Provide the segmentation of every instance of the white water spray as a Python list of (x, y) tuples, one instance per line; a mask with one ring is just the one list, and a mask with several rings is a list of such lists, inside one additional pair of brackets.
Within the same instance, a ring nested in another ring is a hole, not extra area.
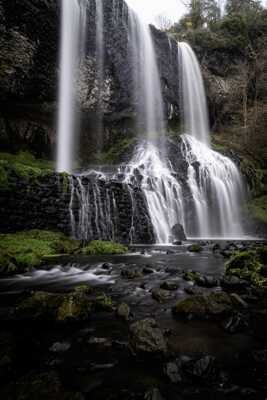
[(60, 65), (61, 72), (60, 77), (59, 106), (58, 129), (57, 162), (57, 172), (66, 172), (71, 173), (72, 169), (74, 154), (73, 156), (75, 126), (76, 124), (75, 117), (77, 113), (76, 100), (76, 86), (78, 73), (78, 69), (81, 59), (83, 51), (86, 14), (86, 6), (87, 0), (62, 0), (61, 21), (62, 19), (61, 36)]
[(178, 223), (184, 225), (183, 199), (181, 187), (177, 180), (173, 176), (173, 172), (165, 160), (164, 156), (154, 144), (150, 143), (143, 143), (137, 147), (133, 158), (123, 171), (126, 175), (125, 181), (128, 185), (137, 184), (141, 177), (141, 187), (147, 201), (148, 210), (153, 226), (155, 237), (157, 243), (172, 243), (172, 228)]

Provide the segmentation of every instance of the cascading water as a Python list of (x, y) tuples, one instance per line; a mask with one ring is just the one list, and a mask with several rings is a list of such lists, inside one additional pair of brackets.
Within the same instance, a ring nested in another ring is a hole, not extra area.
[(57, 164), (57, 172), (72, 172), (74, 139), (75, 123), (76, 125), (75, 116), (77, 115), (76, 100), (76, 84), (78, 73), (78, 69), (81, 59), (83, 51), (86, 14), (86, 6), (87, 0), (62, 0), (62, 4), (61, 21), (62, 19), (61, 36), (60, 67), (61, 72), (60, 79), (59, 106), (58, 129)]
[(139, 131), (150, 141), (156, 141), (165, 130), (162, 95), (160, 79), (157, 63), (156, 55), (152, 38), (150, 27), (145, 23), (129, 8), (129, 45), (130, 55), (133, 73), (134, 87), (133, 99), (136, 109), (137, 114), (136, 121)]
[(237, 167), (231, 160), (210, 149), (209, 144), (209, 129), (207, 105), (204, 86), (200, 68), (198, 61), (191, 47), (186, 43), (179, 43), (178, 48), (178, 56), (180, 71), (180, 83), (182, 96), (184, 124), (187, 135), (182, 135), (182, 152), (188, 166), (188, 176), (187, 183), (191, 192), (195, 214), (195, 222), (194, 227), (186, 225), (186, 230), (190, 235), (202, 237), (241, 237), (243, 233), (241, 221), (240, 205), (242, 204), (244, 193), (242, 179)]
[(186, 230), (189, 235), (200, 237), (241, 237), (243, 234), (240, 215), (240, 205), (244, 197), (243, 183), (237, 167), (231, 160), (208, 148), (193, 137), (186, 135), (182, 135), (182, 153), (188, 165), (188, 178), (187, 182), (192, 193), (193, 205), (195, 212), (195, 222), (194, 226), (186, 224)]
[(198, 61), (191, 47), (186, 43), (182, 42), (178, 44), (178, 54), (180, 79), (181, 101), (180, 101), (183, 114), (183, 123), (185, 132), (191, 135), (203, 143), (210, 144), (208, 115), (205, 91), (202, 75)]
[(183, 214), (182, 190), (180, 185), (173, 175), (174, 173), (167, 164), (164, 157), (153, 143), (145, 143), (139, 145), (135, 151), (135, 155), (129, 164), (120, 171), (126, 175), (125, 182), (129, 185), (140, 185), (147, 201), (148, 210), (154, 230), (155, 238), (157, 243), (168, 243), (172, 242), (172, 228), (178, 223), (184, 225)]

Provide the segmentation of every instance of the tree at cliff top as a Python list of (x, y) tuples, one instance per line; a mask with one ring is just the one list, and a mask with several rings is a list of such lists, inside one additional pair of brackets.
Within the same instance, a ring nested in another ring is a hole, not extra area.
[(261, 11), (262, 9), (261, 1), (259, 0), (227, 0), (225, 9), (227, 14), (239, 13), (240, 14), (245, 14), (252, 11)]
[(220, 2), (213, 0), (192, 0), (188, 2), (182, 2), (187, 6), (188, 10), (188, 14), (185, 15), (179, 23), (189, 28), (196, 29), (203, 27), (205, 25), (209, 25), (216, 22), (220, 19), (221, 11), (220, 6)]

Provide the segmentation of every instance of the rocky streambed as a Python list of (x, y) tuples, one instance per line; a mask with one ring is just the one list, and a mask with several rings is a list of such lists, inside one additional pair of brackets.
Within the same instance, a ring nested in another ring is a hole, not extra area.
[[(238, 277), (236, 273), (225, 273), (225, 264), (233, 252), (238, 251), (244, 255), (264, 247), (262, 243), (248, 242), (202, 242), (169, 247), (145, 246), (133, 247), (128, 254), (120, 256), (84, 256), (60, 258), (55, 265), (47, 265), (44, 269), (2, 280), (0, 284), (1, 299), (0, 314), (1, 323), (0, 344), (0, 360), (1, 398), (10, 399), (130, 399), (265, 399), (267, 394), (267, 293), (263, 282), (266, 271), (263, 264), (257, 282), (254, 274)], [(250, 268), (246, 263), (242, 273)]]

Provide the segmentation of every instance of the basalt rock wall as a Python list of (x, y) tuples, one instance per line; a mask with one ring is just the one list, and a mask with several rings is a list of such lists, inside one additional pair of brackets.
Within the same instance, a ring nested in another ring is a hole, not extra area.
[[(55, 148), (56, 134), (56, 117), (58, 105), (59, 49), (60, 37), (60, 0), (0, 0), (0, 147), (11, 152), (27, 148), (39, 156), (48, 155), (52, 156)], [(132, 102), (133, 81), (131, 70), (131, 63), (128, 56), (128, 8), (124, 0), (103, 0), (104, 20), (104, 81), (102, 85), (105, 143), (111, 146), (117, 138), (131, 137), (136, 134), (134, 124), (134, 109)], [(78, 84), (79, 90), (79, 102), (81, 106), (81, 130), (82, 144), (81, 148), (85, 149), (83, 156), (89, 158), (94, 153), (95, 135), (95, 119), (99, 86), (96, 75), (96, 4), (94, 0), (88, 0), (87, 10), (86, 47), (86, 56), (82, 65)], [(178, 91), (177, 50), (175, 42), (168, 39), (167, 35), (151, 27), (157, 55), (165, 107), (165, 116), (170, 122), (179, 120)]]
[[(130, 188), (118, 181), (105, 181), (93, 176), (80, 179), (62, 174), (52, 173), (33, 178), (23, 178), (14, 173), (9, 178), (8, 185), (0, 188), (0, 229), (1, 233), (32, 229), (41, 229), (58, 230), (76, 238), (86, 241), (94, 239), (113, 240), (125, 243), (154, 243), (153, 228), (148, 213), (147, 206), (144, 196), (139, 188)], [(81, 204), (82, 191), (84, 196)]]

